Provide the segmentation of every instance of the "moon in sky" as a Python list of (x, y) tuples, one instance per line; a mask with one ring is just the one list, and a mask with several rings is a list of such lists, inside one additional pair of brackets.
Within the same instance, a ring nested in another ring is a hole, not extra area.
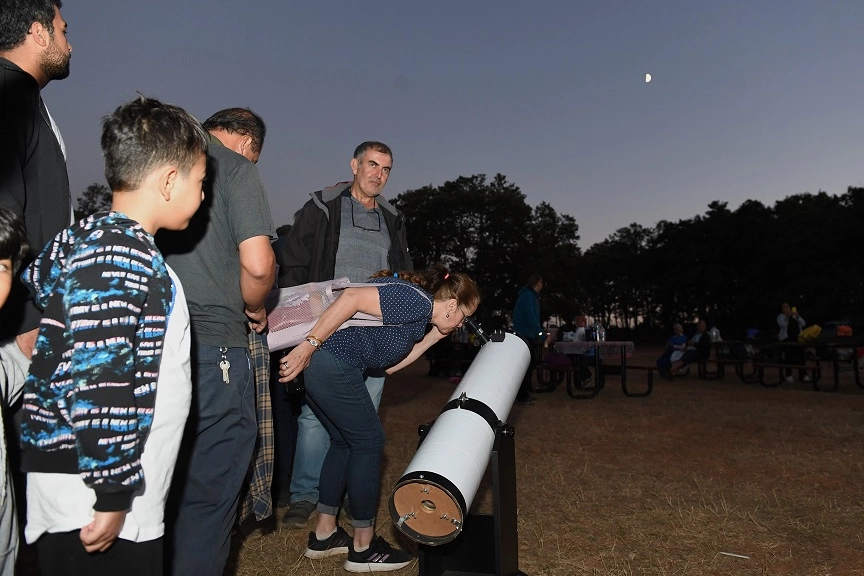
[(645, 81), (646, 83), (650, 82), (652, 78), (651, 74), (646, 74), (645, 77)]

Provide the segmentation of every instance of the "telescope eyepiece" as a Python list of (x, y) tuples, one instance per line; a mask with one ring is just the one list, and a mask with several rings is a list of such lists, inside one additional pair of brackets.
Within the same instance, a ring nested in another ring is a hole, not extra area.
[(469, 316), (464, 319), (464, 325), (476, 335), (475, 345), (480, 346), (488, 342), (490, 338), (486, 332), (478, 322), (473, 317)]

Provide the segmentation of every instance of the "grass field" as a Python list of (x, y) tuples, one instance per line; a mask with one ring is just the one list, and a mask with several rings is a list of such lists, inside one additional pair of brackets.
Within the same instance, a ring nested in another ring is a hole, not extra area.
[[(658, 378), (653, 394), (646, 398), (626, 398), (613, 378), (595, 400), (573, 400), (561, 386), (529, 406), (514, 406), (508, 420), (515, 427), (518, 504), (519, 566), (527, 575), (864, 575), (864, 442), (864, 393), (845, 372), (839, 393), (814, 392), (809, 385), (799, 383), (773, 388), (744, 384), (731, 375), (720, 381), (702, 382), (694, 374), (669, 382)], [(416, 546), (397, 532), (387, 512), (388, 495), (417, 448), (417, 425), (434, 419), (455, 387), (448, 379), (427, 377), (423, 361), (388, 379), (380, 412), (387, 434), (378, 532), (401, 547), (416, 550)], [(344, 574), (342, 557), (311, 561), (302, 557), (308, 531), (281, 528), (275, 518), (245, 525), (227, 574), (256, 575)], [(491, 510), (490, 485), (483, 481), (473, 509), (484, 513)], [(637, 349), (636, 362), (651, 362), (657, 351)], [(416, 563), (394, 574), (418, 574)], [(645, 374), (633, 373), (634, 386)]]

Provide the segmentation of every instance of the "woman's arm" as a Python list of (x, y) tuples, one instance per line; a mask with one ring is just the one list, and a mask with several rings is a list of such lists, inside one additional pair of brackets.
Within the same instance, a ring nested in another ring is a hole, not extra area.
[(430, 348), (433, 345), (445, 337), (446, 335), (441, 333), (434, 325), (432, 329), (427, 333), (422, 340), (416, 342), (413, 348), (405, 358), (397, 364), (385, 370), (386, 374), (392, 374), (401, 369), (411, 364)]
[[(365, 313), (382, 318), (378, 287), (346, 288), (341, 295), (325, 310), (309, 333), (322, 343), (328, 338), (346, 321), (359, 312)], [(308, 365), (312, 355), (318, 348), (307, 342), (303, 342), (291, 351), (280, 363), (280, 382), (288, 382), (301, 373)]]

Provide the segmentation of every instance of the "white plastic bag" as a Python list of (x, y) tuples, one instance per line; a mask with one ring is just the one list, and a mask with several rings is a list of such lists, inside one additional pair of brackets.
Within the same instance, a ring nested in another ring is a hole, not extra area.
[[(306, 284), (271, 291), (265, 305), (268, 312), (268, 345), (271, 352), (298, 345), (303, 341), (317, 321), (319, 316), (332, 304), (344, 289), (353, 286), (366, 286), (370, 284), (353, 284), (345, 277), (328, 281)], [(382, 326), (382, 320), (368, 314), (358, 313), (339, 328), (350, 326)], [(377, 287), (381, 284), (371, 284)]]

